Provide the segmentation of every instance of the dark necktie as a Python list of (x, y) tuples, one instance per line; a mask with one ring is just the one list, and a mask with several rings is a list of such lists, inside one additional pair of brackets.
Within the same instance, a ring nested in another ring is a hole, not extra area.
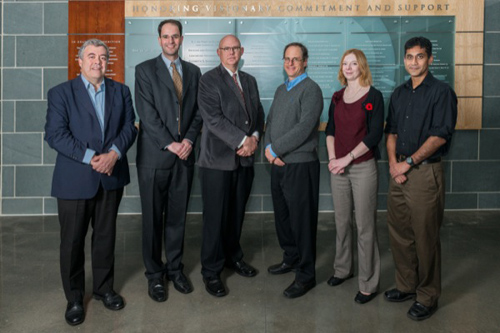
[(245, 104), (246, 105), (243, 91), (239, 84), (238, 85), (237, 75), (235, 72), (233, 75), (233, 79), (236, 85), (237, 86), (240, 93)]
[(181, 131), (181, 120), (182, 100), (182, 91), (183, 87), (182, 80), (179, 73), (176, 68), (176, 66), (174, 62), (171, 63), (172, 73), (173, 73), (172, 77), (174, 84), (179, 103), (178, 124), (178, 132), (180, 135)]

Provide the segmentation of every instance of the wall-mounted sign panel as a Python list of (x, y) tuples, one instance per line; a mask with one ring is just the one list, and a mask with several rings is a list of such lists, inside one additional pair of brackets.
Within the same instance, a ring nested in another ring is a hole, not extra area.
[[(372, 73), (375, 87), (382, 91), (387, 105), (391, 93), (399, 84), (408, 79), (403, 62), (404, 44), (410, 37), (423, 35), (433, 42), (434, 63), (431, 67), (432, 73), (454, 87), (454, 54), (455, 18), (450, 16), (434, 17), (337, 17), (255, 18), (182, 18), (184, 33), (184, 40), (180, 53), (182, 58), (199, 66), (204, 73), (220, 63), (216, 52), (221, 38), (228, 34), (234, 34), (239, 38), (244, 49), (240, 67), (256, 77), (262, 101), (267, 113), (276, 89), (287, 78), (283, 69), (283, 50), (286, 44), (296, 41), (304, 44), (308, 47), (310, 54), (307, 71), (311, 78), (321, 86), (325, 103), (325, 108), (321, 117), (321, 122), (326, 122), (328, 118), (327, 110), (333, 93), (342, 87), (337, 79), (341, 57), (345, 50), (352, 48), (360, 49), (366, 54)], [(162, 52), (158, 42), (157, 24), (161, 21), (156, 18), (126, 18), (125, 40), (127, 47), (125, 55), (126, 73), (125, 81), (133, 90), (134, 84), (134, 67), (141, 62), (157, 56)]]

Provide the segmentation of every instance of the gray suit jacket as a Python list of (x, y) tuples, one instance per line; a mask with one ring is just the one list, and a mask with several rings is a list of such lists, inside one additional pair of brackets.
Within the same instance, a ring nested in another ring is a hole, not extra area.
[[(202, 125), (202, 120), (198, 110), (197, 100), (198, 82), (201, 75), (200, 69), (193, 64), (181, 60), (183, 76), (183, 88), (181, 122), (181, 135), (178, 134), (179, 102), (175, 90), (174, 83), (166, 66), (160, 55), (136, 66), (135, 81), (135, 99), (136, 109), (140, 119), (140, 127), (137, 146), (137, 166), (160, 169), (170, 169), (173, 165), (177, 156), (164, 148), (173, 142), (180, 142), (185, 138), (195, 143)], [(193, 166), (195, 159), (193, 152), (185, 163)]]
[(253, 166), (254, 156), (246, 157), (239, 157), (236, 152), (245, 135), (251, 136), (257, 130), (262, 138), (264, 122), (264, 112), (260, 100), (257, 83), (254, 77), (242, 71), (238, 71), (245, 99), (243, 99), (239, 90), (229, 73), (221, 64), (203, 75), (199, 81), (198, 103), (203, 122), (203, 128), (200, 146), (200, 152), (197, 164), (201, 167), (222, 170), (234, 170), (240, 166)]

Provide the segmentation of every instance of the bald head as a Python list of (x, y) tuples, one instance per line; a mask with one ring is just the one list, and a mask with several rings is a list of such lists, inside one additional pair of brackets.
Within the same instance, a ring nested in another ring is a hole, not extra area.
[(245, 50), (241, 46), (240, 40), (236, 36), (232, 35), (226, 35), (220, 40), (219, 47), (217, 50), (217, 53), (220, 59), (223, 66), (235, 73), (238, 67), (238, 64)]
[(240, 40), (234, 35), (230, 34), (225, 36), (220, 40), (219, 44), (219, 48), (223, 47), (224, 43), (232, 43), (230, 44), (237, 43), (239, 47), (240, 46), (241, 46)]

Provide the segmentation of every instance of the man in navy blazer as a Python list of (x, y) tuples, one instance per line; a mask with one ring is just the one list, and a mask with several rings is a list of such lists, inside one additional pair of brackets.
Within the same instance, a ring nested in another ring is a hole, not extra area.
[[(198, 110), (197, 98), (198, 84), (201, 73), (198, 67), (181, 59), (178, 53), (183, 40), (181, 23), (176, 20), (168, 19), (160, 22), (158, 28), (158, 42), (163, 51), (160, 55), (136, 66), (135, 81), (135, 102), (140, 121), (137, 149), (137, 167), (142, 209), (143, 239), (143, 259), (146, 270), (145, 274), (148, 281), (148, 294), (154, 301), (163, 302), (167, 299), (164, 276), (171, 280), (176, 290), (185, 294), (192, 292), (193, 288), (184, 273), (182, 262), (186, 215), (194, 171), (194, 153), (192, 148), (201, 129), (202, 120)], [(166, 262), (162, 260), (162, 243), (164, 243)]]
[(135, 117), (129, 87), (104, 77), (109, 57), (109, 50), (106, 44), (96, 39), (89, 39), (80, 48), (78, 61), (81, 68), (81, 76), (48, 90), (48, 106), (45, 129), (45, 141), (58, 152), (53, 176), (52, 195), (57, 198), (59, 220), (61, 228), (60, 259), (61, 274), (65, 295), (68, 302), (64, 317), (69, 325), (78, 325), (84, 321), (83, 299), (85, 290), (84, 257), (85, 237), (90, 221), (93, 229), (92, 248), (93, 294), (95, 299), (103, 301), (105, 307), (112, 310), (121, 310), (125, 305), (123, 299), (113, 290), (114, 270), (114, 254), (116, 227), (116, 218), (124, 187), (130, 180), (126, 153), (133, 143), (137, 133), (134, 123)]

